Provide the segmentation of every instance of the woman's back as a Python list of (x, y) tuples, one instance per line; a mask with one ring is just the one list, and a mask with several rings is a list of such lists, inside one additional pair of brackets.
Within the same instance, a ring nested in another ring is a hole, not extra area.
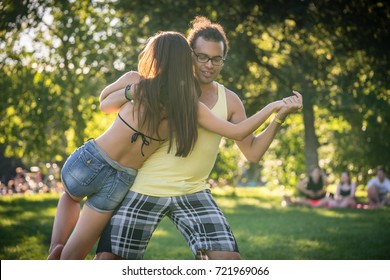
[(161, 122), (158, 134), (146, 135), (143, 129), (138, 127), (138, 121), (137, 112), (135, 112), (135, 106), (130, 102), (123, 105), (117, 117), (111, 126), (100, 136), (96, 139), (96, 143), (101, 149), (107, 153), (110, 158), (120, 163), (121, 165), (135, 169), (139, 169), (143, 163), (159, 146), (163, 140), (169, 137), (168, 123), (165, 119)]

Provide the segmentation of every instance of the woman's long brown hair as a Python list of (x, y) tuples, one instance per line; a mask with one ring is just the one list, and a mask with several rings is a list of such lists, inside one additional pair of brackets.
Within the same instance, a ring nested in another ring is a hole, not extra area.
[(197, 123), (197, 117), (198, 99), (201, 92), (193, 73), (191, 50), (185, 38), (182, 34), (175, 32), (160, 32), (150, 38), (144, 50), (140, 53), (138, 66), (138, 70), (142, 78), (135, 90), (134, 99), (138, 105), (138, 121), (139, 127), (143, 127), (148, 135), (158, 134), (158, 130), (161, 120), (165, 118), (168, 120), (169, 128), (169, 147), (168, 152), (171, 150), (174, 139), (176, 146), (176, 156), (180, 156), (185, 157), (190, 153), (194, 146), (198, 136)]

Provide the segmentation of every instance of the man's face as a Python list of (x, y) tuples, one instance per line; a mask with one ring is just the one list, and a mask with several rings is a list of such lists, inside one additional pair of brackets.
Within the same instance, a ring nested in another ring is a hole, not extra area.
[(377, 176), (381, 183), (382, 182), (384, 181), (386, 176), (384, 172), (381, 170), (380, 169), (377, 173)]
[(207, 41), (201, 37), (196, 40), (195, 45), (193, 57), (195, 69), (195, 73), (197, 77), (200, 84), (208, 84), (213, 82), (219, 74), (223, 66), (223, 64), (219, 66), (214, 65), (210, 59), (206, 62), (198, 62), (197, 58), (195, 54), (199, 54), (208, 56), (210, 58), (219, 57), (223, 57), (223, 42)]

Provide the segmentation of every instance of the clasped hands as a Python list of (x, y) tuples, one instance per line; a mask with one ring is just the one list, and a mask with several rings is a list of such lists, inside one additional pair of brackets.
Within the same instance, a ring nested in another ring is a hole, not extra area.
[(293, 113), (303, 108), (303, 103), (302, 96), (299, 92), (295, 91), (293, 91), (293, 95), (290, 96), (282, 99), (282, 100), (276, 102), (280, 103), (278, 105), (277, 111), (278, 111), (277, 115), (280, 120), (284, 121), (288, 114)]

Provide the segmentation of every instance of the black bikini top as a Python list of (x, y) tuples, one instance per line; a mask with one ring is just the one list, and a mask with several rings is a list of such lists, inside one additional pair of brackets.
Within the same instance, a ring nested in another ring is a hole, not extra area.
[[(118, 113), (118, 116), (121, 121), (132, 130), (135, 132), (132, 136), (131, 139), (131, 143), (135, 142), (139, 136), (140, 136), (142, 140), (141, 153), (142, 156), (145, 156), (143, 152), (143, 149), (145, 145), (147, 146), (150, 144), (151, 140), (159, 141), (160, 142), (165, 141), (161, 139), (158, 139), (148, 136), (132, 127), (131, 125), (124, 120), (122, 116)], [(130, 85), (126, 87), (125, 93), (126, 99), (133, 103), (133, 102), (132, 98), (128, 98), (126, 95), (129, 93), (127, 92), (131, 87), (131, 85)]]

